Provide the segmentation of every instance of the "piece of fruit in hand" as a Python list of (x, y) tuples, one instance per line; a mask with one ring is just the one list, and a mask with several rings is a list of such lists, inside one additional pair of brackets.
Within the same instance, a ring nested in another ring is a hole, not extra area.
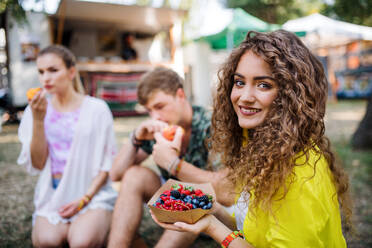
[(41, 88), (37, 87), (39, 88), (30, 88), (26, 93), (26, 95), (29, 101), (31, 101), (36, 94), (37, 92), (41, 91)]
[(171, 125), (163, 129), (162, 133), (163, 137), (165, 137), (167, 140), (172, 141), (173, 141), (177, 128), (181, 128), (183, 132), (183, 128), (179, 126), (175, 125)]

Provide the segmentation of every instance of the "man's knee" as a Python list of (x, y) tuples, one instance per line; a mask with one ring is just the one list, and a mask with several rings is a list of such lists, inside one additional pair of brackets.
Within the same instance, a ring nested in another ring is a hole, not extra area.
[(188, 247), (193, 244), (196, 239), (197, 239), (198, 235), (186, 232), (180, 232), (169, 230), (165, 230), (159, 241), (155, 247), (158, 248), (184, 248)]
[(144, 190), (147, 186), (152, 185), (156, 186), (154, 185), (160, 186), (160, 182), (159, 178), (156, 174), (156, 173), (149, 169), (141, 166), (131, 166), (127, 171), (122, 179), (121, 184), (121, 189), (126, 190), (130, 189), (133, 190)]

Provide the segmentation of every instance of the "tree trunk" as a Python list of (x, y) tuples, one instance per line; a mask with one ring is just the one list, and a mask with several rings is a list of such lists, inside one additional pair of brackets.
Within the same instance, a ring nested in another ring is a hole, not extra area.
[(352, 140), (352, 144), (353, 148), (358, 149), (372, 149), (372, 94), (368, 102), (366, 113), (363, 119), (360, 123), (358, 128), (356, 131), (353, 135)]

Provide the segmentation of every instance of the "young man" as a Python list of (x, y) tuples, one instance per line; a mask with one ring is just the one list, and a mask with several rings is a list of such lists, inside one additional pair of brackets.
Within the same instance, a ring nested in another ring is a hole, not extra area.
[[(130, 247), (141, 221), (143, 209), (143, 203), (148, 201), (166, 180), (171, 177), (184, 181), (198, 183), (217, 182), (224, 177), (226, 173), (215, 173), (203, 170), (207, 166), (208, 154), (205, 140), (209, 137), (210, 129), (210, 116), (202, 107), (191, 106), (185, 95), (182, 84), (183, 80), (174, 71), (164, 68), (157, 68), (141, 77), (138, 87), (138, 97), (140, 104), (144, 105), (149, 112), (151, 119), (144, 121), (132, 132), (129, 144), (125, 144), (117, 156), (110, 172), (111, 180), (116, 181), (121, 180), (120, 192), (115, 206), (108, 247)], [(194, 242), (197, 236), (187, 233), (182, 233), (166, 230), (160, 239), (156, 247), (187, 247)], [(177, 125), (183, 127), (183, 132), (179, 127), (173, 142), (168, 141), (159, 134), (167, 125)], [(161, 178), (152, 170), (142, 166), (137, 166), (151, 154), (161, 173)]]

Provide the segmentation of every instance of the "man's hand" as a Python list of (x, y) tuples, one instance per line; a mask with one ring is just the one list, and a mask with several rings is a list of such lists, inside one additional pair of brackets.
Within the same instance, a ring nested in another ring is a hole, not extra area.
[(177, 128), (173, 141), (169, 141), (164, 137), (163, 136), (161, 132), (156, 132), (154, 136), (155, 136), (156, 143), (153, 147), (153, 158), (157, 165), (166, 170), (168, 169), (168, 167), (180, 154), (182, 143), (183, 132), (182, 128)]
[(134, 134), (136, 139), (139, 140), (150, 140), (154, 139), (154, 133), (159, 132), (160, 132), (169, 125), (167, 123), (162, 121), (156, 120), (150, 119), (152, 120), (148, 120), (141, 123), (137, 129), (136, 129)]

